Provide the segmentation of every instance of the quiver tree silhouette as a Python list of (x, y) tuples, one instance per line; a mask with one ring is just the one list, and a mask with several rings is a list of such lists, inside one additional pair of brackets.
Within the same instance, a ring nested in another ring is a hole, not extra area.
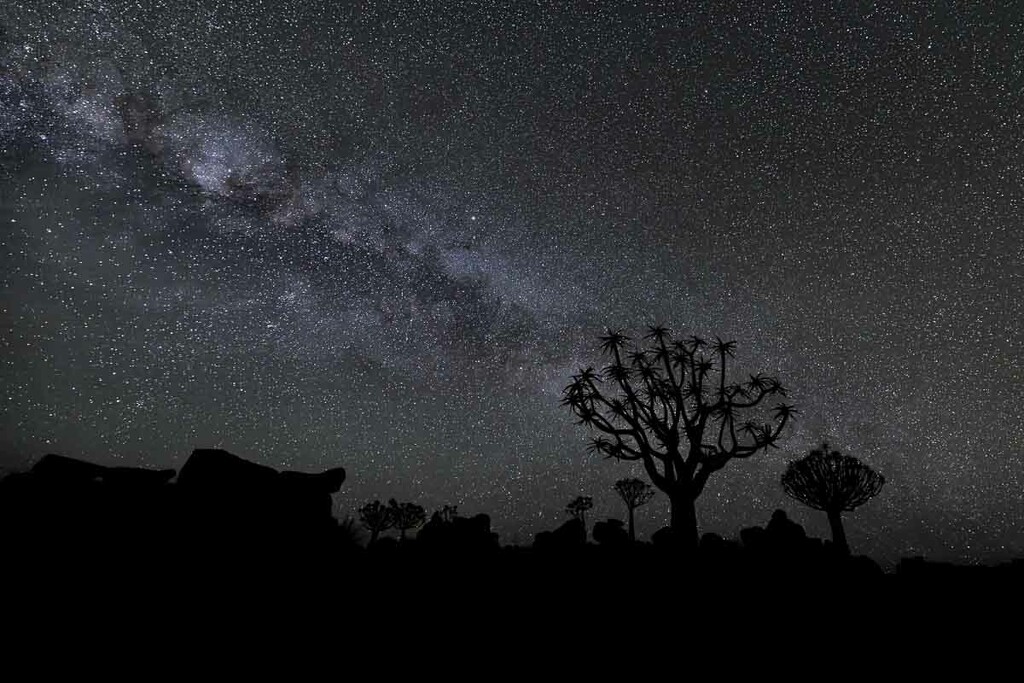
[(369, 545), (373, 545), (377, 540), (381, 533), (395, 526), (395, 518), (391, 508), (382, 504), (379, 500), (375, 500), (362, 506), (359, 510), (359, 520), (370, 533)]
[(826, 512), (830, 525), (834, 544), (841, 553), (846, 554), (850, 552), (841, 517), (842, 513), (856, 509), (878, 494), (885, 482), (884, 477), (853, 456), (841, 455), (838, 451), (830, 450), (828, 443), (823, 443), (819, 449), (812, 450), (808, 456), (790, 463), (782, 477), (781, 482), (784, 492), (796, 500), (814, 509)]
[(614, 485), (614, 489), (626, 505), (628, 510), (628, 535), (631, 543), (635, 541), (634, 510), (651, 500), (656, 493), (650, 484), (638, 478), (626, 478), (617, 481)]
[(600, 338), (602, 351), (608, 362), (600, 372), (591, 367), (579, 371), (563, 391), (563, 402), (579, 419), (579, 423), (601, 432), (587, 450), (620, 460), (640, 461), (653, 484), (670, 498), (672, 539), (685, 550), (696, 550), (698, 539), (695, 504), (709, 477), (733, 459), (744, 459), (775, 445), (783, 430), (796, 411), (792, 406), (776, 401), (787, 394), (777, 379), (763, 374), (751, 375), (746, 382), (730, 382), (727, 378), (730, 360), (734, 357), (735, 342), (718, 340), (710, 344), (699, 338), (675, 339), (666, 327), (650, 327), (642, 345), (630, 345), (630, 338), (620, 331), (609, 330)]
[(389, 502), (388, 506), (389, 512), (393, 517), (394, 521), (394, 527), (399, 530), (401, 540), (406, 540), (407, 531), (417, 528), (425, 523), (426, 517), (425, 511), (422, 506), (412, 503), (398, 503), (393, 497)]
[(579, 496), (566, 505), (566, 512), (571, 516), (581, 522), (585, 535), (587, 530), (586, 517), (586, 512), (593, 507), (593, 502), (591, 497), (587, 496)]

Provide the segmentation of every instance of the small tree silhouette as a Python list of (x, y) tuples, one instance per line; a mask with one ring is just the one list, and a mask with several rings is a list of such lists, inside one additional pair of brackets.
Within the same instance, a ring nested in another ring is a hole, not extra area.
[(442, 522), (449, 523), (453, 521), (458, 516), (457, 507), (458, 506), (446, 504), (434, 513)]
[(627, 506), (628, 512), (628, 533), (630, 542), (635, 542), (634, 510), (651, 500), (656, 493), (651, 485), (638, 478), (626, 478), (618, 481), (614, 484), (614, 489)]
[(711, 475), (732, 460), (749, 458), (759, 451), (775, 446), (789, 420), (796, 412), (792, 406), (777, 401), (787, 393), (776, 378), (761, 374), (751, 375), (748, 381), (735, 382), (728, 379), (736, 343), (717, 339), (712, 345), (697, 337), (675, 340), (667, 327), (650, 327), (642, 345), (630, 345), (630, 338), (620, 331), (609, 330), (600, 338), (601, 349), (608, 362), (600, 372), (591, 367), (579, 371), (563, 391), (563, 402), (579, 419), (579, 423), (600, 431), (587, 450), (620, 460), (640, 461), (653, 484), (669, 496), (672, 538), (686, 550), (696, 550), (698, 537), (695, 503)]
[(378, 499), (366, 504), (359, 509), (359, 516), (360, 522), (370, 531), (370, 536), (369, 545), (373, 545), (376, 541), (379, 534), (395, 526), (395, 519), (390, 507), (383, 505)]
[(406, 540), (406, 535), (407, 531), (417, 528), (425, 522), (426, 518), (425, 511), (422, 506), (412, 503), (398, 503), (393, 497), (388, 504), (389, 513), (393, 516), (395, 528), (399, 529), (401, 540)]
[(585, 535), (587, 530), (586, 519), (586, 512), (593, 507), (592, 497), (587, 496), (579, 496), (566, 505), (566, 512), (573, 517), (581, 521)]
[(842, 553), (849, 554), (849, 548), (841, 518), (842, 512), (851, 511), (862, 505), (879, 493), (885, 481), (883, 476), (879, 474), (853, 456), (842, 455), (837, 451), (831, 450), (826, 442), (818, 449), (812, 450), (808, 456), (789, 464), (781, 480), (783, 489), (787, 495), (814, 509), (826, 512), (831, 527), (833, 542)]

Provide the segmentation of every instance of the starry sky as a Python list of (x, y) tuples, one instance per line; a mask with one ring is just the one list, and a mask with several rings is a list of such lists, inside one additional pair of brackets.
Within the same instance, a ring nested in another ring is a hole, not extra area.
[[(731, 536), (783, 507), (812, 534), (828, 537), (825, 517), (785, 498), (778, 481), (786, 465), (824, 439), (885, 474), (882, 494), (846, 519), (851, 546), (886, 563), (906, 554), (961, 561), (991, 561), (1024, 554), (1024, 324), (1024, 14), (979, 3), (617, 2), (559, 3), (144, 0), (9, 0), (0, 10), (0, 463), (15, 469), (50, 451), (111, 464), (179, 467), (195, 447), (220, 447), (274, 467), (314, 470), (342, 465), (350, 475), (336, 502), (341, 517), (369, 499), (390, 497), (490, 514), (504, 541), (521, 543), (567, 519), (563, 506), (578, 494), (594, 496), (593, 518), (624, 515), (611, 483), (641, 470), (585, 453), (587, 435), (558, 400), (575, 369), (599, 361), (596, 337), (607, 325), (640, 332), (648, 324), (737, 340), (739, 369), (776, 374), (802, 412), (777, 449), (717, 472), (697, 504), (701, 529)], [(667, 499), (661, 494), (637, 514), (641, 537), (668, 522)]]

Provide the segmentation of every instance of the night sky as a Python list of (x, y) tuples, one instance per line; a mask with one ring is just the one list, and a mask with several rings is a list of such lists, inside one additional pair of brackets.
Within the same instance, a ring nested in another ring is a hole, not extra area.
[[(881, 496), (846, 518), (851, 547), (886, 563), (906, 555), (984, 562), (1024, 554), (1024, 147), (1024, 14), (967, 3), (672, 3), (87, 1), (7, 0), (0, 9), (0, 462), (15, 469), (50, 451), (110, 464), (180, 467), (194, 447), (220, 447), (273, 467), (315, 470), (342, 465), (350, 476), (336, 498), (339, 517), (376, 497), (489, 513), (504, 542), (524, 542), (567, 519), (563, 506), (577, 494), (595, 497), (594, 519), (625, 514), (610, 485), (642, 469), (585, 453), (588, 434), (558, 400), (575, 369), (599, 361), (596, 337), (607, 325), (637, 331), (657, 321), (683, 333), (736, 339), (741, 370), (777, 374), (802, 412), (777, 449), (717, 472), (697, 504), (701, 530), (732, 536), (783, 507), (813, 535), (828, 537), (826, 519), (785, 497), (778, 482), (785, 466), (824, 439), (885, 474)], [(642, 538), (668, 521), (663, 493), (637, 514)]]

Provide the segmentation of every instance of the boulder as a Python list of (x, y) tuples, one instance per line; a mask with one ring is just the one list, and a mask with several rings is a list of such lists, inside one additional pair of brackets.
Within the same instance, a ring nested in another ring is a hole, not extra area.
[(180, 506), (191, 533), (211, 539), (225, 535), (238, 542), (301, 540), (336, 528), (336, 521), (333, 517), (331, 495), (339, 490), (345, 479), (345, 469), (337, 468), (314, 474), (292, 471), (279, 472), (271, 467), (251, 462), (220, 449), (196, 449), (181, 469), (176, 486)]
[(580, 548), (586, 545), (586, 530), (581, 520), (574, 518), (569, 520), (553, 531), (541, 532), (535, 536), (534, 549), (544, 551), (559, 551)]
[(618, 519), (611, 518), (604, 521), (600, 521), (594, 524), (592, 535), (595, 541), (601, 545), (607, 547), (622, 547), (629, 544), (629, 536), (623, 521)]

